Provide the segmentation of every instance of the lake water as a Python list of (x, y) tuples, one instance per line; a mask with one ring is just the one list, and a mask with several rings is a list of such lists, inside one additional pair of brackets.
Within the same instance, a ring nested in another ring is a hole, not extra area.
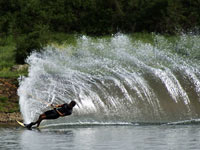
[(159, 150), (163, 149), (168, 150), (192, 150), (199, 149), (200, 145), (200, 125), (145, 125), (141, 126), (133, 125), (78, 125), (73, 126), (72, 125), (68, 126), (52, 126), (43, 128), (39, 130), (34, 129), (31, 131), (24, 129), (20, 127), (13, 126), (7, 127), (0, 127), (0, 150), (15, 150), (13, 149), (22, 150), (46, 150), (62, 149), (75, 150), (142, 150), (146, 149)]

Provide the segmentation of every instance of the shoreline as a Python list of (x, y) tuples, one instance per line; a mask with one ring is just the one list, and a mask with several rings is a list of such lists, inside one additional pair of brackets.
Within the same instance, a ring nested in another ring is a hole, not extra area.
[(6, 113), (0, 112), (0, 124), (9, 123), (15, 123), (16, 121), (17, 120), (22, 121), (23, 120), (20, 112)]
[(16, 120), (22, 121), (23, 120), (21, 114), (19, 106), (19, 98), (17, 94), (18, 85), (18, 81), (17, 78), (0, 78), (0, 124), (11, 124), (16, 122)]

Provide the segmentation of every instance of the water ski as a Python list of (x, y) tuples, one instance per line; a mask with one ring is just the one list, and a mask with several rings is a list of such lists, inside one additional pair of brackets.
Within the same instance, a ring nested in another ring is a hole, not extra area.
[(19, 125), (23, 127), (28, 129), (29, 130), (33, 129), (31, 128), (27, 128), (25, 124), (17, 120), (16, 120)]
[(38, 129), (42, 128), (42, 126), (38, 127), (33, 127), (29, 129), (30, 128), (27, 128), (25, 124), (17, 120), (15, 121), (21, 126), (30, 130), (33, 128), (36, 129), (34, 128)]
[(22, 126), (23, 127), (25, 127), (24, 123), (20, 122), (21, 121), (16, 120), (18, 124)]

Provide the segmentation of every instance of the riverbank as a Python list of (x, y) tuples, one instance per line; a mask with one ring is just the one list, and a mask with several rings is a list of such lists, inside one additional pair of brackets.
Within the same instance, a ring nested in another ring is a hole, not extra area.
[(22, 117), (20, 112), (6, 113), (1, 112), (0, 115), (0, 123), (10, 123), (14, 122), (15, 124), (16, 120), (22, 121)]
[(19, 81), (15, 78), (8, 78), (10, 79), (4, 78), (0, 78), (0, 123), (15, 122), (15, 120), (22, 120), (22, 118), (19, 107), (19, 98), (17, 94), (18, 82)]

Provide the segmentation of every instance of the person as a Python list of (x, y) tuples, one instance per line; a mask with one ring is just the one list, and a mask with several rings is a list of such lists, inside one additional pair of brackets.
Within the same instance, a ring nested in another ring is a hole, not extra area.
[(37, 124), (37, 126), (38, 128), (42, 120), (47, 119), (58, 119), (56, 118), (67, 116), (72, 114), (73, 107), (77, 104), (76, 103), (75, 101), (71, 101), (69, 104), (65, 103), (60, 105), (52, 105), (51, 103), (51, 106), (55, 109), (49, 110), (40, 115), (37, 121), (36, 122), (32, 122), (28, 124), (24, 124), (24, 126), (30, 130), (31, 130), (31, 128), (32, 126)]

